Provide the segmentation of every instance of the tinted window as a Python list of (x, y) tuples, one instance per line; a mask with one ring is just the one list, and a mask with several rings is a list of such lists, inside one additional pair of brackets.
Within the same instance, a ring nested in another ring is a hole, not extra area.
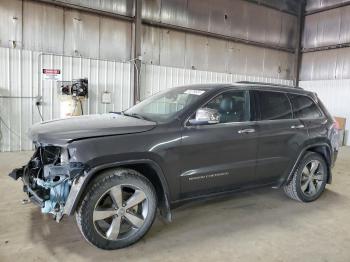
[(315, 103), (309, 98), (305, 96), (297, 95), (290, 95), (290, 99), (292, 104), (294, 116), (296, 118), (317, 118), (322, 116), (321, 112)]
[(216, 97), (202, 108), (209, 108), (218, 111), (220, 118), (220, 123), (241, 122), (250, 121), (249, 102), (250, 101), (249, 96), (249, 92), (245, 91), (231, 91), (222, 94)]
[(287, 119), (291, 119), (292, 117), (292, 112), (291, 108), (290, 103), (286, 94), (277, 92), (267, 92), (263, 91), (265, 92), (257, 92), (259, 93), (259, 97), (261, 112), (261, 120), (272, 120)]

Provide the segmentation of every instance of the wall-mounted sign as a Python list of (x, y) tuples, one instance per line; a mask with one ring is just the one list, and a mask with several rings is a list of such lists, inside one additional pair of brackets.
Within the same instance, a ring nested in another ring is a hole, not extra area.
[(42, 69), (42, 76), (44, 80), (62, 81), (62, 77), (61, 70), (60, 69)]

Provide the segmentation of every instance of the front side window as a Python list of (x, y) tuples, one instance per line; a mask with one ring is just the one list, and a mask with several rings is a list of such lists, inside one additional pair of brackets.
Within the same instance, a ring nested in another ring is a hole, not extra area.
[(219, 115), (219, 123), (243, 122), (251, 120), (250, 119), (249, 91), (230, 91), (222, 94), (214, 98), (204, 106), (201, 108), (208, 108), (216, 111)]
[(286, 94), (278, 92), (260, 91), (258, 93), (258, 98), (260, 103), (261, 119), (262, 120), (276, 120), (291, 119), (292, 117), (292, 111), (289, 100)]
[(296, 118), (318, 118), (322, 116), (321, 112), (315, 103), (309, 98), (305, 96), (299, 95), (290, 95), (290, 100), (292, 104), (294, 116)]
[(162, 123), (170, 120), (180, 113), (193, 103), (194, 103), (204, 95), (208, 91), (204, 89), (186, 87), (175, 87), (155, 95), (143, 101), (127, 110), (123, 112), (123, 114), (142, 118), (148, 120)]

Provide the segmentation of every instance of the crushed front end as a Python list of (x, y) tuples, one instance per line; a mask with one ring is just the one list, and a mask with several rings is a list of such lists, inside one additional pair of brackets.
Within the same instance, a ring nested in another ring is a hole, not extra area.
[(27, 165), (13, 171), (8, 175), (16, 180), (21, 178), (24, 184), (23, 191), (27, 193), (31, 202), (41, 207), (42, 213), (51, 213), (57, 221), (60, 221), (64, 213), (64, 207), (70, 191), (73, 180), (83, 173), (84, 165), (80, 163), (68, 161), (70, 158), (68, 149), (64, 147), (37, 145), (35, 152)]

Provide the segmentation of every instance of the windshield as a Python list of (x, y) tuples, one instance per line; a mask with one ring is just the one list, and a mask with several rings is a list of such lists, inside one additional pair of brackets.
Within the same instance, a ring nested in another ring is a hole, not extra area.
[(170, 120), (177, 115), (191, 104), (197, 101), (206, 91), (201, 89), (188, 87), (177, 87), (159, 93), (143, 101), (127, 110), (123, 112), (126, 115), (137, 117), (156, 122), (166, 122)]

